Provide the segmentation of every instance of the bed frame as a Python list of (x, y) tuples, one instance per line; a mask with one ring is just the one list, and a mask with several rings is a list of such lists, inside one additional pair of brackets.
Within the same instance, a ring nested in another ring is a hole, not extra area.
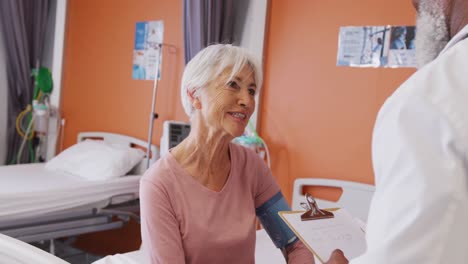
[(307, 186), (317, 186), (338, 188), (342, 190), (342, 194), (336, 202), (329, 201), (320, 199), (316, 199), (317, 203), (320, 208), (325, 208), (344, 207), (354, 216), (366, 222), (372, 198), (376, 188), (372, 185), (360, 183), (341, 180), (314, 178), (299, 178), (295, 180), (294, 185), (292, 201), (292, 210), (305, 210), (300, 207), (300, 202), (305, 202), (305, 196), (302, 189)]
[[(24, 219), (7, 222), (0, 222), (0, 232), (6, 235), (20, 240), (26, 242), (50, 241), (50, 253), (55, 254), (54, 239), (64, 237), (68, 237), (95, 232), (120, 228), (132, 218), (139, 222), (139, 199), (132, 194), (122, 194), (97, 203), (91, 206), (83, 206), (81, 207), (29, 219)], [(109, 143), (126, 145), (146, 150), (147, 142), (128, 136), (104, 132), (84, 132), (78, 134), (78, 142), (88, 139), (103, 140)], [(147, 161), (149, 158), (151, 164), (155, 162), (159, 157), (159, 151), (157, 147), (152, 145), (150, 150), (151, 156), (145, 158), (130, 171), (130, 174), (142, 174), (146, 169)], [(116, 221), (114, 217), (118, 217)]]

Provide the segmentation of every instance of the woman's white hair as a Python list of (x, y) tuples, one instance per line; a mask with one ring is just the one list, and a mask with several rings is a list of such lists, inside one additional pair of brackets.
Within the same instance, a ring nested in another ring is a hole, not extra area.
[(194, 98), (199, 95), (200, 89), (205, 88), (210, 82), (214, 80), (224, 71), (229, 67), (232, 67), (231, 74), (229, 80), (231, 80), (237, 73), (243, 69), (245, 65), (249, 65), (253, 71), (255, 83), (257, 87), (257, 93), (262, 85), (262, 70), (259, 62), (256, 57), (250, 54), (246, 49), (228, 44), (215, 44), (205, 48), (198, 53), (190, 61), (186, 66), (183, 75), (181, 85), (181, 96), (182, 104), (187, 115), (191, 117), (193, 113), (194, 109), (189, 97), (188, 93), (192, 94)]

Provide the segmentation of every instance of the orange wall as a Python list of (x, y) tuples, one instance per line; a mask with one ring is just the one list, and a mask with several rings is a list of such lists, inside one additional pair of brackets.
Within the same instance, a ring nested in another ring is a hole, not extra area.
[(260, 128), (259, 133), (268, 143), (272, 153), (272, 169), (279, 182), (286, 197), (290, 200), (294, 178), (311, 177), (342, 179), (373, 184), (373, 177), (371, 158), (371, 140), (373, 124), (379, 108), (387, 98), (415, 69), (367, 69), (343, 67), (336, 67), (337, 48), (339, 27), (349, 25), (414, 25), (415, 14), (410, 0), (325, 0), (271, 0), (269, 31), (267, 38), (265, 81), (262, 105), (260, 111)]
[[(290, 201), (293, 179), (300, 177), (315, 177), (343, 179), (373, 184), (371, 158), (371, 134), (377, 112), (387, 96), (412, 73), (415, 69), (367, 69), (336, 67), (337, 41), (339, 27), (346, 25), (378, 25), (393, 24), (409, 25), (414, 24), (414, 12), (409, 0), (321, 0), (271, 0), (270, 20), (266, 48), (265, 84), (260, 114), (259, 132), (268, 143), (271, 150), (273, 172), (281, 186), (286, 198)], [(83, 131), (109, 131), (146, 139), (147, 135), (153, 83), (149, 81), (136, 81), (131, 78), (132, 54), (136, 22), (148, 20), (163, 20), (165, 28), (164, 41), (176, 47), (176, 53), (170, 53), (166, 48), (163, 54), (162, 79), (159, 86), (156, 110), (161, 116), (155, 123), (153, 143), (158, 144), (161, 132), (161, 121), (170, 119), (187, 120), (179, 101), (179, 84), (183, 68), (182, 27), (182, 0), (69, 0), (62, 99), (63, 114), (67, 121), (64, 132), (64, 147), (70, 146), (76, 142), (77, 133)], [(135, 237), (124, 236), (132, 241), (137, 240), (138, 232), (134, 231)]]
[(164, 42), (175, 46), (175, 52), (170, 52), (168, 48), (163, 48), (162, 79), (158, 86), (156, 112), (161, 116), (154, 124), (153, 143), (158, 143), (161, 133), (161, 120), (174, 119), (186, 119), (179, 100), (179, 87), (181, 74), (183, 69), (182, 12), (182, 1), (148, 0), (70, 0), (68, 9), (62, 105), (66, 123), (64, 133), (64, 146), (68, 147), (76, 142), (77, 133), (83, 131), (106, 131), (125, 134), (146, 140), (147, 136), (153, 86), (153, 81), (132, 80), (132, 56), (135, 34), (135, 23), (141, 21), (164, 20)]

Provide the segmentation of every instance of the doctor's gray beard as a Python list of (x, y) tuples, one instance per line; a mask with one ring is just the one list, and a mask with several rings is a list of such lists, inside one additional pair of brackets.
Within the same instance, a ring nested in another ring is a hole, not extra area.
[(441, 4), (439, 4), (437, 0), (432, 2), (425, 0), (420, 1), (417, 21), (415, 45), (416, 49), (416, 59), (418, 68), (422, 68), (426, 64), (434, 60), (447, 44), (449, 39), (449, 35), (445, 17)]

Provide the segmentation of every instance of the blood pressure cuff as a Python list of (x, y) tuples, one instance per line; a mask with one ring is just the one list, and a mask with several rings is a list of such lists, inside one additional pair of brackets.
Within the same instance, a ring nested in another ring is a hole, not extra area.
[(280, 211), (289, 211), (291, 210), (284, 198), (281, 192), (280, 191), (262, 205), (256, 209), (256, 215), (260, 220), (262, 225), (274, 243), (276, 247), (281, 249), (284, 248), (297, 240), (297, 238), (294, 233), (281, 218), (278, 213)]

